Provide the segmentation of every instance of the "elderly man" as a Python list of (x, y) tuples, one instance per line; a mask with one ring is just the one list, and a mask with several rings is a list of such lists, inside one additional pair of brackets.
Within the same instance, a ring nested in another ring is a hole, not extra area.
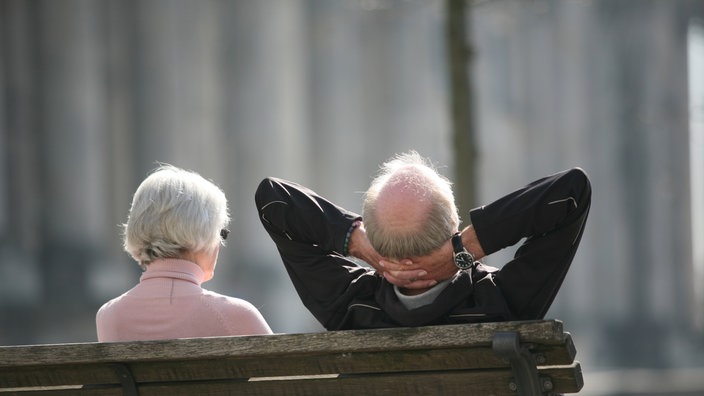
[[(586, 174), (578, 167), (539, 179), (489, 204), (469, 211), (471, 224), (461, 229), (450, 182), (436, 171), (430, 162), (414, 151), (399, 155), (385, 163), (364, 196), (362, 216), (340, 207), (301, 185), (275, 178), (267, 178), (260, 183), (255, 198), (261, 222), (275, 243), (292, 281), (303, 303), (327, 330), (429, 325), (543, 318), (562, 284), (579, 244), (590, 207), (591, 188)], [(480, 258), (524, 240), (514, 258), (499, 269), (481, 264)], [(374, 268), (359, 265), (355, 259), (362, 259)]]

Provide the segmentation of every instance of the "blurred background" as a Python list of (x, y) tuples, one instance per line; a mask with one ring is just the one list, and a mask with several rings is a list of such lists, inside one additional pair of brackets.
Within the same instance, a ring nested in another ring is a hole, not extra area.
[[(277, 176), (303, 183), (349, 209), (360, 211), (361, 194), (381, 162), (411, 148), (432, 159), (455, 184), (462, 213), (541, 176), (574, 166), (585, 168), (593, 183), (593, 204), (583, 241), (566, 281), (548, 316), (561, 319), (573, 335), (584, 372), (584, 395), (692, 395), (704, 393), (704, 26), (704, 0), (263, 0), (259, 1), (171, 0), (0, 0), (0, 345), (96, 341), (94, 316), (99, 305), (136, 285), (141, 271), (121, 248), (120, 226), (126, 219), (133, 191), (160, 161), (195, 170), (225, 190), (233, 216), (232, 233), (208, 289), (249, 300), (261, 310), (275, 332), (315, 332), (323, 329), (301, 305), (270, 241), (257, 219), (253, 193), (263, 176)], [(514, 253), (509, 248), (485, 260), (498, 267)]]

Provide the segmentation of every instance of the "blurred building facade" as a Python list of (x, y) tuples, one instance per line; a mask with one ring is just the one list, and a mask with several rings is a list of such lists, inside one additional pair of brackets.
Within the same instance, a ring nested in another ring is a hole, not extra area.
[[(53, 1), (0, 0), (0, 335), (0, 344), (94, 341), (94, 312), (102, 303), (133, 286), (140, 271), (121, 249), (119, 226), (125, 220), (133, 191), (158, 161), (196, 170), (225, 189), (233, 216), (232, 239), (222, 253), (215, 279), (204, 286), (254, 302), (277, 332), (318, 331), (322, 329), (303, 308), (256, 216), (252, 194), (261, 178), (272, 175), (302, 182), (350, 209), (359, 211), (361, 194), (380, 163), (397, 152), (414, 149), (436, 161), (450, 178), (462, 178), (451, 167), (468, 159), (454, 150), (450, 121), (444, 1), (418, 0), (115, 1), (69, 0)], [(692, 132), (699, 109), (690, 105), (697, 90), (691, 73), (692, 41), (704, 16), (703, 1), (580, 0), (467, 2), (475, 126), (478, 149), (479, 201), (485, 202), (539, 176), (573, 166), (581, 166), (593, 177), (594, 203), (580, 252), (549, 316), (565, 320), (586, 369), (704, 367), (703, 280), (693, 231), (702, 220), (695, 216), (698, 162), (689, 160), (704, 152)], [(487, 260), (498, 266), (512, 253), (507, 250)]]

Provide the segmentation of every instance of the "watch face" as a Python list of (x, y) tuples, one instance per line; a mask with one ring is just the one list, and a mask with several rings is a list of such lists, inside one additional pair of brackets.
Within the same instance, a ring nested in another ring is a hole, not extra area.
[(458, 268), (463, 270), (471, 268), (474, 262), (473, 257), (471, 254), (465, 251), (460, 251), (462, 252), (455, 253), (454, 258), (455, 263)]

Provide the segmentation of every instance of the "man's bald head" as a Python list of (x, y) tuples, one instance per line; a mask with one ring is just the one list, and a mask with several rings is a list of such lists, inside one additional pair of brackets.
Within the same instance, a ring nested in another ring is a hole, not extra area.
[(380, 173), (372, 182), (365, 195), (363, 210), (365, 226), (370, 241), (376, 250), (384, 256), (398, 259), (424, 255), (441, 246), (459, 226), (459, 221), (450, 182), (436, 171), (428, 161), (415, 152), (410, 152), (398, 156), (382, 165)]

